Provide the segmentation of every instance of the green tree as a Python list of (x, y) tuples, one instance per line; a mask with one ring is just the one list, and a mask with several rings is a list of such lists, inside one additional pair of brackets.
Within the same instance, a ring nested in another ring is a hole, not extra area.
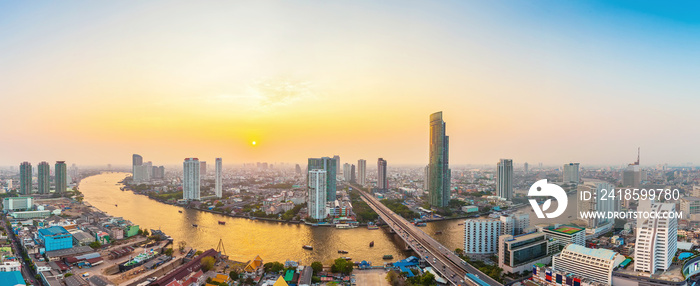
[(214, 268), (215, 261), (214, 257), (208, 256), (206, 257), (205, 257), (201, 260), (202, 270), (204, 272), (206, 272)]
[(168, 256), (172, 256), (173, 254), (173, 248), (167, 248), (166, 250), (165, 248), (164, 254)]
[(276, 262), (272, 262), (266, 263), (263, 265), (265, 273), (266, 272), (274, 272), (276, 273), (281, 271), (284, 270), (284, 266), (282, 263), (278, 262), (274, 261)]
[(239, 273), (234, 270), (233, 270), (229, 272), (229, 277), (230, 277), (232, 281), (234, 281), (238, 280), (239, 276)]
[(321, 262), (317, 261), (316, 261), (311, 264), (311, 268), (313, 269), (313, 273), (314, 275), (322, 271), (323, 271), (323, 264)]
[(91, 248), (96, 249), (100, 248), (103, 245), (98, 241), (94, 241), (89, 244), (89, 245)]
[(353, 270), (353, 266), (352, 262), (347, 260), (343, 258), (339, 258), (334, 261), (334, 263), (331, 267), (331, 272), (336, 273), (350, 274)]

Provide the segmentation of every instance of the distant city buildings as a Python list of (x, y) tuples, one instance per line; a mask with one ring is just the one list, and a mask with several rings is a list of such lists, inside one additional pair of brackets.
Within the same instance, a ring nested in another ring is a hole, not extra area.
[(563, 166), (563, 183), (569, 183), (578, 184), (580, 180), (579, 169), (579, 163), (568, 163)]
[(20, 163), (20, 195), (31, 195), (33, 187), (32, 186), (32, 181), (33, 171), (31, 163), (27, 162)]
[(145, 163), (143, 161), (143, 157), (137, 154), (132, 154), (132, 178), (133, 182), (138, 183), (150, 181), (153, 170), (152, 168), (152, 164), (150, 161)]
[(474, 255), (487, 256), (496, 253), (497, 250), (498, 238), (501, 232), (501, 221), (496, 219), (467, 219), (464, 224), (465, 228), (465, 234), (464, 238), (465, 244), (464, 249), (464, 253), (468, 255)]
[(56, 161), (55, 166), (55, 193), (60, 194), (64, 193), (67, 189), (68, 188), (67, 167), (65, 161)]
[(183, 165), (183, 199), (188, 201), (193, 200), (200, 200), (200, 172), (201, 168), (198, 158), (185, 158)]
[(448, 206), (451, 195), (451, 171), (449, 168), (449, 136), (446, 136), (446, 124), (442, 118), (442, 112), (437, 112), (430, 115), (430, 135), (428, 172), (429, 200), (431, 207), (437, 207), (442, 208)]
[(343, 175), (344, 179), (346, 182), (350, 182), (351, 178), (351, 167), (349, 163), (345, 163), (344, 165), (343, 163)]
[(609, 218), (603, 218), (593, 215), (587, 215), (596, 212), (601, 213), (605, 213), (617, 211), (620, 209), (620, 196), (610, 196), (610, 193), (615, 191), (614, 185), (600, 180), (590, 180), (586, 179), (583, 184), (577, 187), (578, 197), (581, 198), (590, 194), (590, 198), (582, 199), (577, 199), (578, 207), (577, 206), (578, 212), (577, 213), (578, 219), (585, 221), (588, 228), (593, 228), (614, 222), (614, 220)]
[[(322, 169), (312, 169), (308, 171), (308, 200), (307, 205), (308, 211), (308, 215), (313, 218), (319, 220), (325, 219), (327, 216), (326, 210), (327, 200), (327, 174), (326, 170)], [(332, 159), (328, 161), (332, 163)], [(334, 163), (333, 168), (336, 167)]]
[(49, 194), (50, 190), (50, 166), (47, 162), (43, 161), (37, 165), (37, 178), (38, 194)]
[(513, 163), (511, 159), (501, 159), (497, 165), (496, 182), (497, 180), (497, 195), (502, 198), (508, 201), (511, 201), (513, 197)]
[[(207, 174), (207, 168), (206, 161), (200, 161), (200, 177), (205, 177)], [(264, 163), (264, 169), (267, 169), (267, 163)]]
[(387, 190), (388, 188), (387, 175), (387, 161), (382, 158), (379, 158), (378, 160), (377, 187), (380, 190)]
[(358, 172), (357, 183), (362, 186), (365, 186), (366, 182), (366, 160), (362, 159), (359, 159), (358, 162)]
[[(336, 201), (336, 173), (338, 165), (336, 159), (328, 157), (323, 157), (321, 158), (309, 158), (307, 168), (308, 172), (315, 170), (322, 170), (326, 171), (325, 176), (326, 180), (325, 187), (327, 193), (325, 197), (327, 201)], [(307, 183), (309, 179), (309, 172), (307, 175)]]
[(222, 158), (216, 158), (215, 161), (215, 194), (217, 198), (221, 198), (222, 196)]
[(350, 182), (355, 183), (356, 181), (356, 170), (355, 165), (351, 165), (351, 169)]
[(641, 184), (641, 180), (642, 174), (641, 168), (639, 165), (629, 164), (623, 173), (622, 183), (624, 187), (636, 188), (640, 188)]
[(529, 173), (529, 165), (526, 161), (524, 164), (524, 173), (527, 174)]
[(634, 270), (653, 274), (657, 271), (667, 271), (671, 266), (677, 250), (678, 230), (678, 219), (674, 216), (675, 208), (675, 204), (671, 203), (652, 203), (648, 200), (642, 200), (637, 211), (644, 211), (652, 213), (656, 213), (657, 218), (644, 218), (641, 215), (637, 220), (636, 237), (636, 241), (634, 257)]
[(336, 166), (336, 171), (339, 171), (341, 167), (341, 164), (339, 155), (334, 155), (333, 158), (334, 162), (335, 160)]
[(295, 169), (296, 174), (301, 174), (302, 172), (301, 168), (299, 164), (296, 164)]

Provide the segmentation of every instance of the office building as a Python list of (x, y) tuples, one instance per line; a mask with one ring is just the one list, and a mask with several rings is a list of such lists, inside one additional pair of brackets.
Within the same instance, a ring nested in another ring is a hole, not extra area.
[(38, 194), (49, 194), (50, 190), (50, 166), (47, 162), (43, 161), (37, 165), (37, 180)]
[(574, 244), (569, 244), (559, 253), (553, 256), (552, 261), (552, 268), (555, 270), (573, 274), (577, 276), (584, 277), (596, 282), (612, 285), (612, 273), (615, 268), (623, 262), (626, 258), (622, 255), (612, 250), (606, 249), (593, 249)]
[[(327, 201), (336, 201), (336, 181), (337, 167), (338, 165), (336, 160), (332, 158), (326, 157), (320, 158), (309, 158), (308, 160), (307, 171), (316, 170), (326, 170), (326, 182), (325, 187), (327, 191), (326, 197)], [(307, 172), (307, 182), (308, 182), (309, 178)]]
[(515, 213), (510, 215), (502, 215), (499, 219), (501, 222), (501, 226), (502, 231), (501, 231), (500, 235), (519, 235), (524, 233), (526, 229), (528, 229), (530, 224), (529, 215), (524, 213)]
[(351, 165), (351, 171), (350, 182), (355, 183), (356, 181), (356, 174), (355, 165), (353, 165), (355, 164)]
[(8, 197), (3, 199), (3, 210), (7, 212), (12, 211), (27, 211), (33, 208), (33, 197)]
[(31, 195), (33, 187), (32, 182), (33, 171), (31, 163), (27, 162), (23, 162), (20, 166), (20, 195)]
[(67, 189), (68, 188), (67, 167), (65, 161), (56, 161), (55, 166), (55, 193), (60, 194), (64, 193)]
[(641, 184), (642, 171), (640, 165), (630, 164), (623, 172), (623, 178), (622, 183), (624, 187), (635, 188), (640, 188)]
[(183, 165), (183, 200), (200, 200), (200, 172), (201, 168), (198, 158), (185, 158)]
[(474, 255), (487, 256), (496, 253), (498, 241), (498, 238), (501, 232), (501, 221), (494, 219), (467, 219), (464, 224), (465, 228), (465, 240), (464, 253), (468, 255)]
[(132, 157), (132, 176), (135, 176), (136, 171), (134, 169), (135, 166), (139, 166), (143, 164), (143, 157), (137, 154), (133, 154)]
[[(307, 207), (309, 216), (318, 220), (325, 219), (327, 216), (326, 208), (327, 202), (327, 176), (327, 172), (322, 169), (313, 169), (308, 171), (308, 184), (307, 188), (308, 192), (308, 198)], [(333, 167), (335, 167), (334, 163)]]
[(364, 186), (366, 183), (366, 160), (362, 159), (359, 159), (358, 162), (358, 172), (357, 183), (362, 186)]
[(532, 265), (538, 263), (547, 264), (551, 262), (551, 256), (560, 250), (559, 242), (554, 239), (548, 238), (545, 233), (539, 232), (534, 232), (517, 236), (509, 235), (503, 235), (498, 238), (498, 265), (506, 273), (520, 273), (526, 271), (531, 270)]
[(68, 249), (73, 247), (73, 237), (64, 227), (60, 226), (54, 226), (38, 230), (38, 237), (39, 241), (43, 244), (46, 252), (51, 251), (64, 249)]
[(567, 183), (578, 184), (580, 180), (579, 169), (579, 163), (568, 163), (563, 166), (563, 183)]
[(388, 188), (387, 173), (387, 161), (382, 158), (378, 158), (378, 169), (377, 184), (377, 188), (380, 190), (387, 190)]
[(640, 204), (638, 211), (647, 211), (650, 213), (656, 213), (657, 218), (644, 218), (641, 216), (637, 219), (635, 252), (634, 257), (634, 270), (653, 274), (657, 271), (665, 271), (670, 268), (677, 250), (677, 232), (678, 222), (675, 216), (675, 204), (671, 203), (652, 203), (649, 201), (642, 201), (648, 204)]
[(528, 174), (529, 172), (529, 165), (526, 161), (524, 164), (524, 173)]
[(341, 166), (340, 158), (339, 155), (335, 155), (334, 154), (333, 159), (336, 164), (336, 171), (340, 170)]
[(562, 246), (567, 245), (571, 243), (583, 246), (585, 246), (585, 229), (583, 228), (571, 225), (562, 225), (560, 226), (546, 227), (542, 229), (542, 232), (546, 234), (548, 238), (555, 239), (560, 242)]
[(343, 175), (344, 179), (346, 182), (350, 182), (351, 178), (351, 171), (350, 169), (351, 167), (349, 163), (345, 163), (344, 165), (343, 163)]
[(577, 213), (578, 219), (585, 221), (588, 228), (594, 228), (613, 222), (615, 219), (605, 218), (601, 218), (593, 216), (583, 217), (581, 216), (586, 213), (601, 212), (605, 213), (619, 211), (620, 207), (620, 197), (616, 195), (613, 198), (609, 193), (615, 190), (614, 185), (600, 180), (586, 179), (583, 184), (577, 187), (578, 197), (581, 198), (590, 194), (590, 198), (582, 199), (577, 200), (578, 208), (577, 206), (578, 212)]
[(222, 158), (216, 158), (215, 161), (215, 194), (217, 198), (221, 198), (222, 196)]
[(513, 197), (513, 163), (511, 159), (501, 159), (497, 165), (496, 182), (497, 180), (497, 195), (502, 198), (508, 201), (511, 201)]
[(449, 168), (449, 136), (446, 136), (446, 124), (443, 120), (442, 116), (442, 112), (437, 112), (430, 115), (430, 127), (429, 162), (428, 166), (429, 170), (428, 182), (429, 188), (429, 202), (432, 207), (437, 207), (442, 208), (448, 206), (451, 195), (451, 171)]

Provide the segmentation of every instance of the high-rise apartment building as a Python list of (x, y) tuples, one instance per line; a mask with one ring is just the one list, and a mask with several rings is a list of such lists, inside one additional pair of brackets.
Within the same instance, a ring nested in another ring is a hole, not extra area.
[(32, 185), (32, 181), (33, 171), (31, 163), (27, 162), (23, 162), (20, 166), (20, 194), (23, 195), (31, 195), (32, 193), (33, 186)]
[(345, 163), (344, 165), (343, 163), (343, 175), (344, 179), (346, 182), (350, 182), (351, 178), (351, 167), (349, 163)]
[(563, 165), (563, 183), (569, 183), (578, 184), (580, 180), (579, 169), (579, 163), (570, 163)]
[[(315, 170), (325, 170), (326, 172), (325, 179), (326, 177), (326, 182), (325, 187), (327, 191), (325, 198), (329, 201), (336, 201), (336, 181), (337, 167), (338, 165), (336, 160), (332, 158), (326, 157), (320, 158), (309, 158), (307, 168), (308, 171)], [(307, 182), (308, 182), (309, 178), (307, 172)]]
[(216, 158), (215, 161), (215, 194), (217, 198), (221, 198), (222, 196), (222, 158)]
[(387, 190), (388, 188), (387, 175), (387, 161), (382, 158), (378, 158), (378, 169), (377, 184), (377, 188), (380, 190)]
[[(207, 174), (207, 168), (206, 161), (200, 161), (200, 177), (205, 177)], [(267, 165), (268, 164), (264, 163), (265, 165), (264, 169), (267, 169)]]
[(200, 200), (200, 173), (201, 167), (198, 158), (185, 158), (183, 165), (183, 200)]
[(37, 165), (37, 178), (38, 194), (49, 194), (50, 190), (50, 166), (47, 162), (43, 161)]
[(327, 174), (326, 170), (320, 169), (312, 169), (308, 171), (308, 194), (307, 196), (308, 200), (307, 204), (309, 216), (318, 220), (325, 219), (327, 216), (326, 210), (327, 200), (326, 196), (327, 194)]
[(432, 207), (447, 207), (451, 196), (451, 171), (449, 168), (449, 136), (446, 136), (446, 124), (443, 120), (442, 116), (442, 112), (437, 112), (430, 115), (429, 162), (428, 166), (429, 170), (428, 182), (429, 188), (429, 202)]
[(352, 166), (351, 164), (351, 171), (350, 182), (355, 183), (356, 181), (356, 171), (354, 163)]
[(593, 249), (574, 244), (569, 244), (559, 253), (552, 257), (552, 268), (555, 270), (573, 274), (577, 276), (584, 277), (590, 280), (607, 285), (612, 285), (612, 271), (623, 262), (626, 258), (622, 255), (612, 250), (606, 249)]
[(465, 243), (464, 252), (469, 255), (486, 255), (495, 254), (497, 250), (498, 238), (501, 232), (501, 221), (494, 219), (467, 219), (465, 222)]
[(529, 165), (526, 161), (524, 164), (524, 173), (528, 174), (529, 172)]
[(643, 211), (656, 214), (656, 218), (644, 218), (640, 215), (637, 220), (636, 235), (636, 241), (634, 257), (634, 270), (654, 274), (657, 270), (665, 271), (670, 268), (677, 250), (677, 235), (678, 219), (674, 216), (675, 208), (675, 204), (671, 203), (652, 203), (649, 201), (642, 201), (637, 211)]
[(334, 155), (333, 158), (334, 162), (335, 160), (336, 166), (336, 171), (339, 171), (341, 167), (341, 164), (339, 155)]
[(366, 160), (362, 159), (359, 159), (358, 162), (358, 173), (357, 181), (359, 185), (364, 186), (366, 183)]
[(528, 229), (530, 225), (529, 215), (524, 213), (515, 213), (508, 215), (503, 215), (499, 218), (501, 222), (501, 231), (500, 235), (519, 235), (524, 233), (526, 229)]
[(497, 184), (497, 192), (498, 196), (510, 202), (513, 198), (513, 164), (512, 159), (501, 159), (497, 165), (497, 172), (496, 176)]
[(55, 166), (55, 193), (60, 194), (64, 193), (67, 189), (68, 178), (67, 177), (67, 166), (65, 162), (66, 161), (56, 161)]

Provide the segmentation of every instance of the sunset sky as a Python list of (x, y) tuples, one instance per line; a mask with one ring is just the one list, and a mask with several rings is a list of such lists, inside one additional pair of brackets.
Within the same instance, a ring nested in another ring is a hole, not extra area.
[(700, 163), (700, 115), (700, 2), (651, 4), (643, 1), (139, 1), (0, 1), (0, 107), (2, 111), (0, 165), (59, 160), (80, 164), (129, 164), (133, 152), (157, 164), (174, 164), (189, 156), (211, 161), (221, 156), (227, 164), (262, 161), (302, 163), (309, 157), (340, 155), (343, 162), (366, 158), (372, 166), (380, 156), (392, 164), (427, 164), (429, 115), (440, 110), (447, 124), (452, 164), (496, 164), (499, 158), (512, 158), (517, 165), (526, 162), (558, 165), (568, 162), (621, 165), (635, 161), (637, 146), (642, 148), (642, 165)]

